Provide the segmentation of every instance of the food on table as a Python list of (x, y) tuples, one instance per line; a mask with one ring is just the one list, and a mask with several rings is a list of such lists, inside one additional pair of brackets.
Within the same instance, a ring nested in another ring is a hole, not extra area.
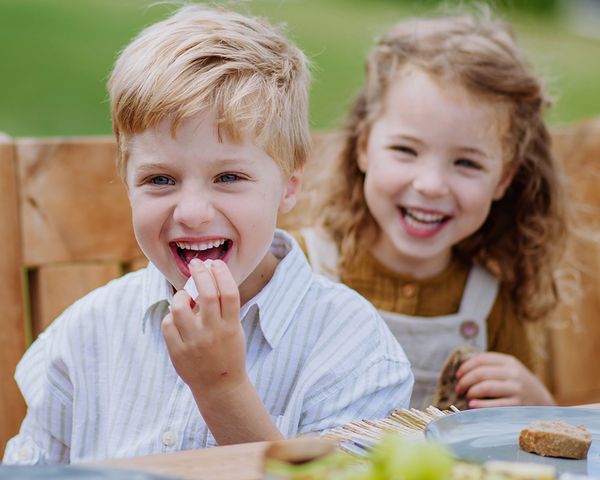
[(478, 351), (471, 346), (459, 346), (450, 353), (445, 362), (438, 380), (435, 393), (431, 404), (442, 410), (449, 409), (452, 404), (460, 410), (464, 410), (468, 408), (468, 401), (464, 395), (459, 395), (455, 390), (457, 382), (456, 373), (462, 363), (470, 358)]
[(551, 421), (535, 421), (521, 431), (519, 437), (519, 444), (520, 448), (528, 452), (544, 456), (561, 457), (575, 459), (582, 459), (586, 458), (592, 441), (592, 437), (590, 433), (583, 425), (575, 426), (569, 424), (561, 420), (553, 420)]
[(499, 475), (514, 480), (528, 480), (532, 479), (541, 480), (553, 480), (556, 474), (556, 470), (553, 466), (536, 463), (499, 461), (489, 461), (484, 463), (483, 467), (486, 473), (490, 475)]
[(330, 478), (336, 473), (343, 472), (348, 465), (357, 464), (358, 460), (352, 456), (338, 451), (335, 442), (321, 437), (305, 436), (289, 440), (272, 442), (265, 451), (263, 460), (264, 480), (326, 480)]
[(535, 463), (488, 461), (482, 465), (463, 462), (455, 460), (446, 448), (430, 442), (410, 441), (398, 434), (386, 433), (365, 456), (358, 457), (338, 451), (329, 442), (323, 443), (321, 438), (305, 437), (289, 441), (275, 442), (265, 451), (264, 474), (263, 480), (553, 480), (557, 478), (555, 468), (550, 465)]

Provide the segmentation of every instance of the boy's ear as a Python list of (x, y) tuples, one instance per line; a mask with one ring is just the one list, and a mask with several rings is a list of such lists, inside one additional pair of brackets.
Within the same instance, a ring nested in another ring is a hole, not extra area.
[(296, 204), (301, 187), (302, 182), (303, 168), (299, 168), (293, 172), (286, 182), (282, 195), (279, 207), (279, 213), (285, 214), (291, 210)]
[(493, 200), (500, 200), (504, 195), (507, 189), (511, 183), (517, 170), (516, 166), (508, 166), (505, 170), (501, 179), (494, 192)]

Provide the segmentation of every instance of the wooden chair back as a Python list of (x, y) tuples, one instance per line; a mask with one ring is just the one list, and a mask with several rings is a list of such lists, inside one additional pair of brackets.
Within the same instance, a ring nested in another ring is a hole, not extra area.
[[(45, 138), (0, 139), (0, 242), (4, 246), (0, 253), (0, 278), (4, 284), (0, 291), (0, 304), (4, 308), (0, 336), (0, 450), (17, 431), (25, 411), (23, 401), (13, 379), (14, 369), (30, 341), (73, 301), (110, 280), (145, 264), (132, 232), (129, 207), (125, 189), (116, 174), (115, 163), (116, 148), (112, 137), (90, 138)], [(600, 401), (600, 378), (595, 371), (595, 361), (600, 355), (600, 322), (595, 321), (600, 308), (600, 249), (597, 238), (589, 235), (572, 239), (563, 271), (581, 276), (584, 288), (583, 297), (574, 305), (561, 306), (556, 315), (562, 319), (576, 318), (576, 323), (565, 321), (541, 332), (548, 347), (547, 357), (540, 369), (562, 403)], [(597, 187), (600, 170), (600, 121), (555, 131), (556, 148), (573, 185), (571, 193), (575, 199), (585, 205), (585, 214), (590, 222), (600, 217), (600, 191)], [(311, 223), (316, 199), (327, 187), (327, 178), (340, 145), (339, 134), (315, 134), (313, 152), (306, 171), (302, 197), (294, 211), (280, 219), (280, 227), (293, 228)]]

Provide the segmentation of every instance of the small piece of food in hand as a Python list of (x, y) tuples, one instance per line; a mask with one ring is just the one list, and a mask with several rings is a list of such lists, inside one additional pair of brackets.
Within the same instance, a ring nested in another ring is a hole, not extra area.
[(552, 421), (535, 421), (521, 431), (519, 437), (519, 447), (525, 451), (543, 456), (559, 457), (575, 459), (582, 459), (586, 458), (592, 441), (592, 437), (589, 431), (582, 425), (574, 426), (560, 420)]
[(468, 408), (468, 401), (464, 395), (459, 395), (455, 389), (458, 382), (456, 374), (461, 364), (477, 353), (477, 350), (468, 346), (462, 346), (453, 350), (446, 359), (436, 386), (435, 393), (431, 404), (442, 410), (449, 409), (452, 404), (460, 410), (464, 410)]

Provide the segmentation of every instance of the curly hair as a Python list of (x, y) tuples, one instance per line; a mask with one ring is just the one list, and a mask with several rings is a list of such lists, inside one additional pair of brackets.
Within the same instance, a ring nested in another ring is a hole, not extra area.
[(515, 174), (502, 199), (493, 202), (488, 217), (479, 229), (454, 247), (454, 251), (462, 258), (485, 265), (508, 288), (518, 317), (528, 321), (540, 319), (556, 306), (558, 299), (554, 270), (564, 249), (566, 231), (562, 180), (563, 176), (552, 154), (549, 134), (543, 119), (544, 112), (550, 103), (539, 80), (532, 74), (517, 45), (511, 29), (505, 22), (493, 17), (488, 8), (480, 7), (477, 12), (459, 15), (407, 20), (396, 25), (384, 34), (367, 58), (367, 82), (354, 101), (344, 129), (343, 147), (337, 160), (337, 170), (341, 175), (322, 205), (322, 226), (329, 231), (340, 250), (339, 270), (347, 271), (357, 259), (356, 252), (364, 251), (380, 232), (367, 206), (363, 189), (365, 175), (358, 167), (358, 150), (364, 143), (385, 102), (388, 85), (396, 79), (399, 70), (408, 65), (419, 68), (437, 78), (461, 85), (478, 98), (502, 105), (508, 113), (507, 128), (501, 139), (506, 156), (507, 168)]

